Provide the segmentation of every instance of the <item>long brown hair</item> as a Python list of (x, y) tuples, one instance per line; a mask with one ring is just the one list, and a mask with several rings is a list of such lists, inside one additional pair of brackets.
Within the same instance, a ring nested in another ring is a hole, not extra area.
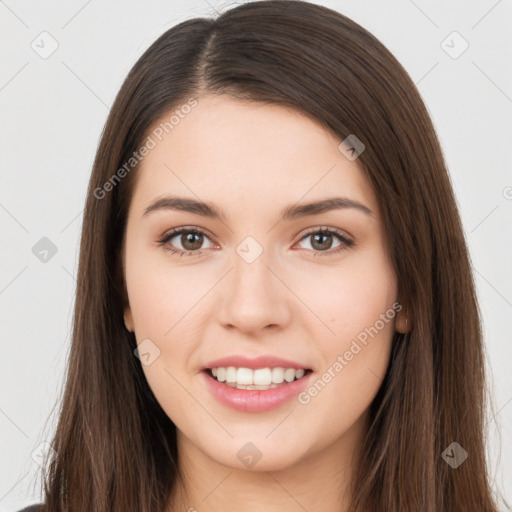
[[(126, 166), (158, 118), (208, 92), (290, 107), (301, 111), (333, 132), (341, 140), (354, 133), (367, 147), (357, 160), (378, 194), (401, 299), (413, 328), (406, 334), (395, 333), (390, 363), (382, 385), (370, 408), (369, 429), (352, 482), (352, 511), (420, 512), (497, 512), (487, 473), (484, 422), (486, 392), (480, 315), (463, 229), (440, 145), (423, 101), (405, 69), (372, 34), (343, 15), (328, 8), (297, 0), (269, 0), (244, 3), (214, 18), (198, 18), (185, 21), (165, 32), (138, 60), (123, 83), (105, 125), (92, 170), (83, 219), (73, 331), (66, 381), (53, 446), (56, 454), (43, 475), (46, 511), (145, 512), (163, 511), (180, 477), (175, 426), (154, 398), (135, 355), (136, 339), (123, 325), (123, 308), (126, 298), (120, 256), (137, 165)], [(454, 468), (441, 455), (455, 441), (468, 453), (468, 460)]]

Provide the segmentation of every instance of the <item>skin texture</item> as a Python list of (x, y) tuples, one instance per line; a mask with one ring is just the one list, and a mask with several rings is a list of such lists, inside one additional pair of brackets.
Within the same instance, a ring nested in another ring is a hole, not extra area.
[[(129, 302), (125, 310), (125, 326), (136, 334), (137, 344), (148, 338), (161, 352), (151, 365), (142, 365), (148, 383), (160, 404), (177, 427), (180, 465), (187, 481), (187, 496), (168, 510), (239, 510), (252, 511), (345, 510), (348, 502), (345, 493), (366, 428), (366, 411), (378, 390), (388, 364), (393, 333), (406, 331), (404, 309), (388, 322), (307, 405), (294, 398), (276, 409), (261, 413), (240, 412), (223, 405), (212, 396), (202, 381), (201, 368), (211, 360), (236, 353), (252, 358), (266, 353), (297, 361), (315, 372), (313, 383), (350, 348), (352, 341), (398, 301), (396, 277), (386, 251), (386, 239), (376, 195), (361, 169), (338, 149), (341, 140), (307, 117), (289, 108), (236, 100), (227, 96), (202, 96), (195, 107), (142, 161), (130, 206), (122, 256)], [(372, 210), (373, 217), (351, 207), (288, 221), (280, 220), (280, 211), (288, 206), (334, 196), (344, 196), (362, 203)], [(143, 216), (144, 210), (157, 198), (169, 193), (215, 203), (227, 214), (225, 222), (191, 213), (162, 208)], [(343, 242), (333, 235), (331, 242), (314, 243), (314, 233), (304, 237), (309, 228), (336, 228), (355, 245), (333, 253)], [(207, 234), (202, 241), (187, 244), (186, 236), (177, 235), (163, 247), (157, 241), (172, 228), (202, 228)], [(236, 252), (237, 246), (249, 235), (264, 249), (261, 255), (250, 265)], [(254, 444), (263, 456), (250, 470), (243, 465), (236, 454), (248, 441)], [(202, 254), (180, 256), (165, 249), (171, 247), (191, 252), (200, 245)]]

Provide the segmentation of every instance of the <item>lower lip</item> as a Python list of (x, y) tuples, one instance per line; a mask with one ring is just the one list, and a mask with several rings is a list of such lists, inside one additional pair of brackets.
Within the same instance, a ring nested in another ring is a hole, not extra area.
[(213, 378), (206, 370), (200, 373), (202, 373), (207, 385), (212, 393), (217, 399), (221, 403), (239, 411), (248, 412), (264, 412), (278, 407), (292, 398), (298, 395), (306, 386), (310, 378), (313, 373), (311, 372), (305, 375), (300, 379), (282, 385), (278, 387), (265, 390), (246, 390), (234, 388), (226, 385)]

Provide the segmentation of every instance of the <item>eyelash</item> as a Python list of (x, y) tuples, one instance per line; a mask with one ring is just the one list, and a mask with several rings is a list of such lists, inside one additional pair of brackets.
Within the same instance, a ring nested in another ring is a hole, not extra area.
[[(341, 245), (333, 250), (321, 251), (314, 251), (314, 257), (321, 256), (327, 256), (339, 253), (354, 246), (355, 242), (347, 237), (337, 230), (331, 228), (324, 227), (320, 228), (314, 228), (303, 235), (299, 241), (300, 242), (309, 236), (315, 234), (333, 235), (341, 241)], [(191, 228), (184, 227), (174, 229), (166, 233), (157, 241), (160, 246), (174, 254), (178, 253), (180, 257), (185, 255), (189, 256), (200, 255), (202, 251), (201, 250), (191, 251), (183, 251), (179, 249), (175, 249), (166, 245), (170, 240), (180, 234), (187, 233), (201, 234), (209, 238), (206, 232), (197, 227)]]

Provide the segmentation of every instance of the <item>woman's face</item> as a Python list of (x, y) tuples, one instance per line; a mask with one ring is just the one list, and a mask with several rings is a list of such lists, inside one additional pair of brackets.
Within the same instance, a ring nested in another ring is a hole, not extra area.
[[(148, 150), (140, 165), (128, 217), (123, 259), (129, 303), (125, 311), (125, 325), (135, 332), (143, 371), (155, 396), (177, 428), (179, 437), (211, 460), (231, 467), (275, 470), (290, 467), (336, 444), (353, 443), (362, 430), (366, 411), (379, 388), (388, 363), (393, 332), (401, 326), (395, 274), (386, 252), (386, 240), (376, 196), (352, 153), (339, 150), (341, 141), (307, 117), (282, 107), (235, 100), (227, 96), (198, 97), (197, 105), (183, 113), (167, 133), (161, 126), (171, 114), (155, 124)], [(216, 381), (205, 368), (218, 367), (217, 377), (240, 383), (256, 379), (256, 385), (275, 384), (271, 389), (239, 389)], [(183, 227), (183, 233), (170, 233)]]

